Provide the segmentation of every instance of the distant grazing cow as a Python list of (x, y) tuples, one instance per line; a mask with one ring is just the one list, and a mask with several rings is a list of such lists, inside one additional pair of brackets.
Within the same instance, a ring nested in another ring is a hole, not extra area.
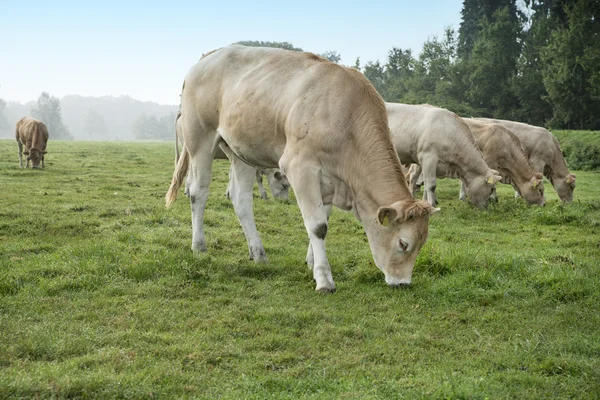
[[(261, 199), (267, 200), (268, 196), (264, 187), (262, 176), (265, 175), (269, 184), (273, 197), (276, 198), (288, 200), (289, 198), (289, 187), (291, 186), (286, 176), (278, 169), (258, 169), (257, 167), (255, 177), (259, 190)], [(179, 160), (180, 154), (178, 142), (183, 140), (180, 120), (181, 112), (178, 112), (176, 117), (175, 124), (176, 137), (175, 141), (176, 159), (175, 164)], [(229, 177), (229, 183), (225, 194), (228, 199), (231, 199), (232, 187), (233, 181), (232, 177), (233, 171), (230, 166)], [(215, 155), (215, 159), (228, 159), (225, 153), (219, 148)], [(188, 197), (188, 182), (186, 182), (185, 193)]]
[[(436, 178), (460, 178), (465, 184), (470, 203), (482, 208), (487, 207), (490, 197), (495, 193), (495, 184), (502, 179), (496, 171), (491, 169), (486, 163), (467, 124), (459, 117), (448, 110), (428, 105), (412, 105), (393, 103), (386, 103), (390, 131), (393, 143), (402, 163), (407, 164), (413, 163), (419, 164), (417, 178), (423, 170), (424, 188), (423, 197), (433, 206), (438, 203), (435, 195)], [(411, 182), (413, 196), (416, 192), (416, 179)]]
[[(530, 204), (541, 205), (545, 204), (544, 190), (542, 173), (534, 172), (517, 136), (512, 133), (509, 129), (500, 124), (481, 121), (476, 119), (464, 118), (463, 120), (468, 124), (473, 134), (478, 147), (481, 151), (488, 166), (499, 171), (503, 183), (512, 184), (516, 191)], [(461, 185), (461, 200), (464, 200), (464, 189)]]
[(518, 122), (503, 120), (484, 118), (475, 118), (478, 120), (499, 123), (506, 127), (518, 137), (534, 171), (542, 173), (551, 183), (555, 189), (560, 199), (566, 202), (571, 202), (573, 199), (573, 194), (576, 184), (576, 176), (569, 172), (558, 141), (549, 131), (544, 128)]
[(42, 168), (45, 168), (44, 160), (44, 156), (47, 152), (46, 150), (47, 142), (49, 137), (47, 128), (45, 124), (31, 117), (23, 117), (16, 123), (16, 139), (18, 144), (20, 167), (23, 168), (22, 156), (24, 153), (27, 157), (26, 164), (27, 169), (29, 166), (30, 159), (32, 163), (32, 168), (40, 168), (40, 161)]
[(174, 202), (187, 173), (191, 175), (189, 190), (192, 213), (192, 250), (203, 251), (207, 250), (203, 219), (212, 173), (212, 161), (219, 146), (232, 161), (234, 188), (232, 195), (234, 208), (246, 236), (251, 258), (257, 261), (266, 261), (266, 254), (255, 225), (252, 206), (252, 190), (255, 167), (280, 168), (287, 176), (294, 190), (314, 254), (312, 269), (317, 291), (332, 292), (335, 287), (324, 244), (328, 229), (327, 211), (331, 203), (345, 210), (353, 210), (364, 227), (376, 265), (384, 273), (386, 282), (393, 287), (410, 283), (416, 257), (427, 239), (429, 218), (437, 209), (411, 195), (390, 137), (384, 102), (370, 82), (358, 71), (335, 64), (313, 54), (279, 49), (232, 45), (207, 54), (187, 73), (182, 94), (182, 131), (185, 144), (166, 197), (167, 207)]

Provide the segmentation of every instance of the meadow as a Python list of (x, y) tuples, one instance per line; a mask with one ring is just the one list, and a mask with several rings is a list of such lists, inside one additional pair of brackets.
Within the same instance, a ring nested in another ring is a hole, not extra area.
[(304, 261), (308, 240), (296, 201), (261, 200), (255, 187), (254, 214), (270, 262), (258, 264), (249, 261), (247, 244), (230, 202), (224, 197), (229, 163), (216, 160), (205, 221), (208, 253), (192, 254), (190, 208), (183, 191), (172, 209), (165, 209), (164, 198), (172, 175), (174, 160), (173, 143), (49, 141), (45, 170), (19, 169), (15, 140), (0, 140), (0, 398), (312, 398), (316, 399), (367, 398), (600, 398), (600, 173), (578, 171), (574, 203), (562, 204), (546, 180), (546, 207), (527, 207), (506, 184), (498, 187), (500, 201), (484, 212), (458, 201), (458, 181), (438, 180), (438, 197), (442, 211), (431, 218), (429, 239), (418, 258), (409, 289), (390, 289), (373, 262), (364, 231), (352, 214), (334, 209), (326, 242), (337, 293), (319, 295)]

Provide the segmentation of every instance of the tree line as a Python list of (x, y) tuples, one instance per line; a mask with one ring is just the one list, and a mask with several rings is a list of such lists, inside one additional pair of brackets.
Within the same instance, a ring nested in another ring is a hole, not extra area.
[(520, 121), (553, 128), (582, 129), (600, 129), (600, 2), (596, 0), (525, 0), (520, 9), (516, 0), (464, 0), (462, 11), (462, 19), (458, 32), (448, 27), (443, 37), (434, 37), (426, 41), (419, 56), (415, 58), (410, 49), (390, 49), (386, 62), (369, 61), (360, 69), (374, 85), (386, 101), (406, 103), (428, 103), (446, 108), (464, 116), (485, 116)]

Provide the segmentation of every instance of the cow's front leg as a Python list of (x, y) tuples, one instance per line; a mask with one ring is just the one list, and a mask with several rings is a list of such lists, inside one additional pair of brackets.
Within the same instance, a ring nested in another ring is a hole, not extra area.
[(232, 153), (228, 155), (231, 161), (231, 168), (230, 172), (231, 184), (229, 193), (231, 197), (237, 217), (243, 229), (247, 241), (251, 260), (256, 261), (267, 261), (266, 253), (256, 228), (253, 213), (253, 199), (252, 192), (256, 175), (255, 168), (248, 165)]
[(321, 192), (318, 166), (312, 166), (306, 162), (283, 162), (284, 156), (280, 163), (288, 178), (296, 194), (297, 201), (300, 208), (313, 252), (313, 277), (316, 282), (316, 289), (318, 292), (331, 293), (335, 291), (335, 285), (333, 280), (330, 266), (326, 256), (325, 247), (325, 239), (328, 228), (328, 222), (327, 207), (323, 203)]
[[(314, 255), (311, 243), (309, 241), (307, 253), (306, 258), (306, 262), (308, 267), (312, 272), (314, 265)], [(327, 214), (327, 222), (328, 220), (332, 210), (332, 205), (330, 204), (325, 206)]]

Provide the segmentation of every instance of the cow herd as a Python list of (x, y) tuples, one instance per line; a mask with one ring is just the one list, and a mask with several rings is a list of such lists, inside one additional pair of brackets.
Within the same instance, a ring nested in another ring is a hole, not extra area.
[[(335, 286), (325, 250), (325, 240), (332, 205), (354, 213), (364, 227), (375, 263), (390, 286), (410, 285), (415, 259), (428, 237), (429, 216), (439, 211), (435, 191), (437, 178), (459, 178), (461, 198), (482, 209), (495, 199), (497, 182), (513, 185), (516, 194), (532, 205), (545, 205), (543, 176), (547, 176), (562, 201), (572, 201), (576, 178), (568, 170), (557, 140), (546, 129), (516, 122), (478, 118), (461, 118), (447, 110), (431, 106), (385, 103), (369, 81), (357, 70), (341, 66), (310, 53), (233, 45), (205, 54), (186, 74), (181, 96), (181, 110), (176, 119), (176, 166), (166, 198), (167, 207), (173, 204), (183, 184), (192, 209), (192, 249), (199, 252), (207, 249), (203, 222), (214, 158), (228, 158), (231, 162), (227, 195), (231, 200), (247, 240), (251, 260), (266, 261), (267, 257), (254, 221), (252, 191), (256, 179), (262, 187), (262, 174), (266, 174), (275, 197), (287, 197), (288, 186), (293, 188), (310, 239), (306, 260), (313, 273), (317, 292), (333, 292)], [(20, 163), (23, 152), (36, 168), (44, 162), (47, 131), (39, 121), (28, 118), (17, 123)], [(415, 198), (420, 182), (423, 186), (423, 201)], [(263, 187), (261, 197), (267, 197)]]

